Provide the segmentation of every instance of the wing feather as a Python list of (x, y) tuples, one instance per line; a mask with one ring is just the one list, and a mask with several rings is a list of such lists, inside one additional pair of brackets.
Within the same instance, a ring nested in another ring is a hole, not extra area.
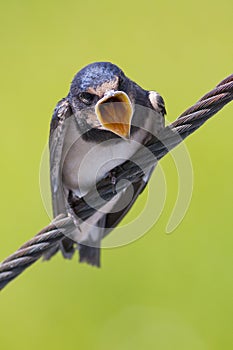
[[(55, 218), (58, 214), (65, 213), (65, 204), (61, 181), (60, 166), (62, 155), (63, 146), (65, 137), (67, 125), (65, 122), (72, 114), (71, 108), (67, 99), (65, 98), (59, 101), (55, 109), (52, 118), (50, 126), (50, 136), (49, 140), (50, 158), (50, 179), (52, 196), (53, 212)], [(74, 252), (73, 241), (65, 237), (60, 244), (58, 244), (52, 248), (44, 255), (44, 259), (47, 260), (57, 253), (60, 248), (65, 258), (71, 258)]]
[(55, 217), (59, 214), (64, 213), (65, 207), (64, 201), (62, 201), (63, 197), (61, 180), (60, 167), (63, 152), (63, 147), (66, 134), (67, 125), (66, 121), (72, 114), (71, 108), (69, 103), (66, 98), (59, 101), (54, 111), (50, 127), (50, 139), (49, 143), (50, 153), (50, 177), (52, 194), (53, 208), (53, 212)]

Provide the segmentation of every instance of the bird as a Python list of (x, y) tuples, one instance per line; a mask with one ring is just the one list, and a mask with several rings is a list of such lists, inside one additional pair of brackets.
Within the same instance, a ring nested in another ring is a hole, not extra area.
[(85, 262), (96, 267), (100, 267), (101, 240), (114, 229), (125, 216), (148, 183), (155, 166), (151, 166), (144, 175), (137, 178), (130, 187), (126, 184), (110, 201), (106, 202), (87, 220), (80, 220), (78, 210), (75, 206), (75, 201), (84, 196), (93, 189), (97, 182), (108, 175), (113, 186), (113, 192), (117, 189), (114, 174), (114, 168), (133, 158), (136, 153), (150, 142), (165, 126), (165, 116), (166, 112), (164, 100), (159, 93), (153, 90), (145, 90), (129, 78), (125, 74), (118, 66), (110, 62), (94, 62), (84, 67), (74, 76), (67, 96), (58, 102), (53, 113), (50, 125), (49, 145), (50, 153), (50, 176), (53, 210), (54, 217), (63, 214), (70, 216), (74, 223), (74, 229), (71, 235), (67, 235), (57, 244), (43, 255), (46, 261), (60, 250), (65, 258), (71, 259), (77, 247), (80, 262)]

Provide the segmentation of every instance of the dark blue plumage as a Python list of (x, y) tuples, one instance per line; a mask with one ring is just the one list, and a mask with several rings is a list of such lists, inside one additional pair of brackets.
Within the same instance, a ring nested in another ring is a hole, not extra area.
[(72, 82), (70, 91), (72, 95), (74, 95), (81, 91), (85, 91), (89, 88), (96, 88), (104, 83), (109, 82), (119, 77), (124, 76), (123, 72), (120, 68), (113, 64), (109, 62), (97, 62), (88, 65), (79, 71), (75, 76)]

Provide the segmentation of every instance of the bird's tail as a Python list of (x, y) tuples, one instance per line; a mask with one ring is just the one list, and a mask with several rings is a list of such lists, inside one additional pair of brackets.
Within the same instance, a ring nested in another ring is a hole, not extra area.
[(100, 267), (100, 248), (98, 247), (93, 247), (82, 244), (79, 244), (79, 261), (81, 262), (85, 262), (91, 265), (98, 267)]

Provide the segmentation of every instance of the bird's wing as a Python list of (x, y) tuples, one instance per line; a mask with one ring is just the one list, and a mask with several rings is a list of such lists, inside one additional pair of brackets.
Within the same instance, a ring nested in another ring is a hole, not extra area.
[[(66, 207), (64, 195), (61, 180), (60, 166), (62, 158), (63, 151), (63, 147), (67, 126), (66, 120), (72, 115), (71, 107), (70, 106), (68, 100), (65, 98), (59, 101), (55, 109), (52, 118), (50, 126), (50, 136), (49, 140), (50, 158), (50, 178), (52, 197), (53, 213), (54, 217), (62, 213), (66, 213)], [(74, 252), (73, 245), (73, 241), (65, 237), (60, 244), (54, 245), (54, 247), (47, 251), (44, 256), (45, 260), (49, 259), (61, 248), (63, 255), (67, 258), (71, 258)]]
[(64, 141), (67, 128), (67, 123), (66, 121), (72, 114), (71, 108), (67, 99), (65, 98), (58, 102), (53, 114), (50, 126), (50, 139), (49, 143), (50, 155), (50, 178), (52, 195), (53, 209), (54, 216), (65, 212), (65, 204), (63, 200), (63, 192), (61, 180), (61, 165), (63, 150)]
[(104, 235), (106, 235), (115, 227), (116, 227), (125, 216), (131, 208), (137, 199), (138, 197), (143, 191), (146, 187), (150, 178), (155, 167), (154, 165), (148, 172), (147, 174), (140, 178), (136, 182), (132, 183), (132, 187), (127, 189), (126, 190), (126, 191), (122, 193), (120, 200), (124, 203), (125, 199), (129, 198), (129, 196), (133, 188), (133, 195), (131, 200), (124, 208), (119, 211), (114, 212), (114, 206), (112, 211), (113, 212), (108, 214), (107, 213), (105, 222), (106, 230)]

